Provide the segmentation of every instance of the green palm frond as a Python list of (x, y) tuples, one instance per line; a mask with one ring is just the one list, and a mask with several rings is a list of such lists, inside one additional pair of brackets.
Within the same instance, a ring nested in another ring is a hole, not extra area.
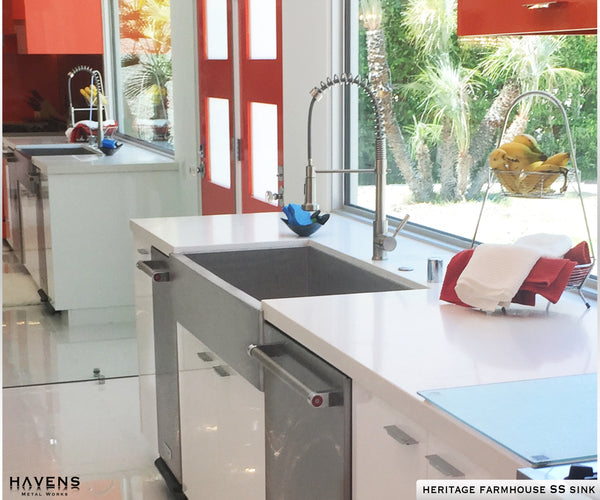
[(559, 56), (559, 49), (564, 45), (565, 36), (542, 36), (510, 37), (502, 37), (499, 42), (495, 51), (488, 56), (481, 67), (482, 74), (497, 81), (515, 78), (520, 82), (524, 91), (542, 89), (551, 90), (559, 85), (566, 86), (572, 86), (578, 84), (583, 78), (583, 73), (572, 69), (561, 67), (562, 63)]
[(152, 54), (144, 57), (138, 66), (137, 70), (127, 79), (124, 88), (124, 94), (129, 99), (135, 98), (145, 93), (153, 92), (157, 87), (163, 89), (172, 78), (172, 66), (170, 56), (162, 54)]
[(454, 64), (446, 58), (441, 58), (436, 64), (432, 64), (425, 67), (416, 81), (406, 86), (407, 90), (418, 91), (423, 97), (422, 105), (424, 110), (424, 116), (434, 123), (440, 124), (448, 120), (452, 125), (452, 134), (455, 138), (458, 147), (462, 152), (468, 149), (470, 138), (470, 122), (471, 114), (470, 105), (472, 97), (478, 84), (476, 79), (477, 71)]
[(456, 0), (408, 0), (403, 16), (403, 23), (406, 27), (409, 40), (419, 48), (422, 52), (427, 54), (432, 53), (449, 52), (456, 29)]

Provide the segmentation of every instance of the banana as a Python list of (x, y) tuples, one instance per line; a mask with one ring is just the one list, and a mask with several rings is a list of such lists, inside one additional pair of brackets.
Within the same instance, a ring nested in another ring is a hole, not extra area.
[(546, 160), (547, 156), (542, 153), (538, 153), (533, 151), (526, 145), (516, 142), (509, 143), (505, 143), (499, 147), (506, 152), (506, 157), (509, 162), (508, 164), (510, 170), (522, 170), (531, 163), (542, 160)]
[(546, 171), (555, 171), (560, 170), (561, 167), (566, 167), (570, 157), (569, 153), (563, 152), (564, 153), (559, 153), (552, 156), (548, 158), (544, 161), (543, 166)]
[(541, 161), (534, 162), (530, 164), (524, 168), (524, 172), (531, 172), (524, 175), (519, 184), (519, 187), (521, 194), (526, 194), (538, 189), (543, 186), (543, 179), (545, 179), (544, 175), (540, 173), (544, 162), (540, 160)]
[(506, 153), (503, 149), (495, 149), (489, 156), (489, 163), (492, 169), (497, 170), (507, 170), (507, 166)]
[(528, 134), (521, 134), (516, 136), (513, 140), (513, 142), (521, 143), (525, 145), (535, 153), (543, 154), (536, 139), (532, 136)]
[(506, 153), (503, 149), (499, 148), (491, 152), (489, 159), (490, 167), (494, 170), (496, 176), (505, 189), (514, 195), (519, 192), (518, 182), (520, 177), (517, 174), (510, 171), (509, 163), (513, 163), (508, 161)]

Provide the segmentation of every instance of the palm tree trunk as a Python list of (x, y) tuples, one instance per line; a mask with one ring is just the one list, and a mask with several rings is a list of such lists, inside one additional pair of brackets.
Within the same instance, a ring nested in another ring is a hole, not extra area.
[(390, 71), (387, 59), (384, 34), (380, 24), (376, 28), (366, 30), (367, 52), (367, 58), (371, 84), (376, 91), (384, 117), (385, 122), (384, 126), (389, 148), (399, 169), (415, 200), (419, 201), (423, 199), (419, 178), (411, 161), (407, 146), (401, 130), (396, 120), (393, 105), (393, 95), (390, 83)]
[(440, 167), (440, 176), (441, 188), (440, 195), (443, 200), (454, 200), (456, 197), (456, 185), (455, 168), (457, 155), (455, 141), (452, 134), (452, 124), (448, 119), (443, 120), (440, 145), (438, 149), (438, 155)]
[(459, 198), (464, 199), (467, 190), (470, 172), (473, 164), (473, 160), (469, 153), (465, 151), (459, 151), (458, 156), (456, 168), (456, 194)]
[(432, 165), (430, 149), (425, 142), (420, 142), (416, 148), (416, 158), (417, 170), (418, 170), (421, 183), (420, 189), (421, 197), (420, 201), (426, 202), (431, 200), (433, 197), (433, 165)]

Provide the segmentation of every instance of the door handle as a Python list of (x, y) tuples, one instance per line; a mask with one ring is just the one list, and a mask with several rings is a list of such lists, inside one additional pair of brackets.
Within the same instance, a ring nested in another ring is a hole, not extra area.
[(141, 260), (136, 263), (136, 267), (152, 278), (153, 281), (160, 282), (166, 282), (170, 281), (170, 277), (168, 269), (165, 266), (164, 262), (155, 260), (143, 261)]
[[(323, 390), (315, 390), (311, 388), (303, 382), (295, 375), (288, 371), (272, 358), (284, 354), (280, 344), (258, 345), (251, 344), (248, 348), (248, 354), (262, 365), (267, 370), (279, 378), (291, 388), (304, 398), (308, 404), (314, 408), (323, 408), (343, 405), (343, 393), (337, 389)], [(306, 371), (310, 371), (309, 367), (305, 367)]]

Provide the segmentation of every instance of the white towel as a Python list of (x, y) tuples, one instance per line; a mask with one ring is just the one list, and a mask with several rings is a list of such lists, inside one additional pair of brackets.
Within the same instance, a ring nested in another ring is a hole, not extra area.
[(542, 253), (538, 250), (514, 245), (483, 244), (476, 247), (471, 258), (458, 279), (455, 291), (460, 300), (469, 305), (490, 312), (494, 311), (497, 306), (507, 307)]
[(552, 258), (561, 258), (566, 252), (572, 248), (572, 241), (569, 236), (544, 233), (536, 233), (518, 238), (514, 243), (514, 245), (536, 249), (540, 251), (543, 257)]

